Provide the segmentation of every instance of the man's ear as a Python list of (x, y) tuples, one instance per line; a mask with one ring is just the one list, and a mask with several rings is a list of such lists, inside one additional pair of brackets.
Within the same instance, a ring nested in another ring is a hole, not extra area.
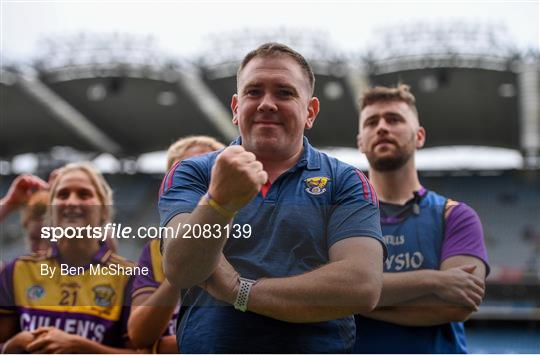
[(309, 102), (308, 107), (308, 114), (305, 126), (305, 129), (311, 129), (313, 126), (315, 120), (319, 112), (320, 107), (320, 103), (317, 97), (312, 97)]
[(231, 108), (233, 115), (232, 123), (235, 125), (238, 125), (237, 111), (238, 109), (238, 96), (239, 95), (235, 94), (232, 96), (231, 103)]
[(423, 147), (425, 143), (426, 134), (425, 130), (421, 125), (418, 129), (418, 130), (416, 133), (416, 148), (419, 149)]

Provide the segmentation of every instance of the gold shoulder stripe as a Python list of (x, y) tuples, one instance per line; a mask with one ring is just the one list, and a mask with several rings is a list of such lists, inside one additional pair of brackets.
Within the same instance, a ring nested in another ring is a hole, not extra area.
[(459, 203), (460, 202), (451, 199), (447, 199), (447, 201), (445, 207), (445, 218), (447, 218), (454, 207), (458, 205)]
[(446, 208), (453, 207), (459, 204), (459, 202), (451, 199), (448, 199), (446, 204)]
[(160, 240), (155, 239), (150, 242), (150, 252), (152, 267), (153, 276), (155, 281), (161, 283), (165, 280), (165, 276), (163, 271), (162, 262), (163, 258), (160, 249)]

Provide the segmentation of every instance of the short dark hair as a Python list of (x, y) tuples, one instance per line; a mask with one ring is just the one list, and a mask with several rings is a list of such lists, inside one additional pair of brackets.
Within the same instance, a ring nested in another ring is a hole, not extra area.
[(410, 86), (404, 84), (400, 84), (395, 87), (390, 87), (378, 86), (370, 89), (363, 93), (359, 101), (361, 111), (367, 106), (373, 104), (377, 102), (392, 101), (401, 101), (406, 103), (416, 115), (418, 118), (418, 112), (416, 106), (416, 100), (414, 96), (410, 91)]
[(283, 44), (274, 42), (268, 42), (249, 52), (243, 59), (237, 72), (237, 83), (241, 72), (252, 59), (256, 57), (262, 57), (264, 58), (276, 56), (287, 56), (295, 60), (299, 64), (309, 81), (312, 96), (314, 92), (315, 77), (312, 69), (308, 62), (301, 54), (289, 47)]

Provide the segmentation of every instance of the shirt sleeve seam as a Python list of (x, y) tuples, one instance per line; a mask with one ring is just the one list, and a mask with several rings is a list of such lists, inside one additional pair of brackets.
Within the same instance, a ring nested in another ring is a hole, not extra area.
[(166, 219), (164, 221), (161, 226), (164, 227), (177, 215), (184, 213), (189, 213), (193, 212), (194, 209), (190, 209), (190, 208), (185, 207), (172, 211), (174, 212), (170, 212)]
[(329, 244), (328, 248), (332, 247), (334, 244), (342, 240), (344, 240), (350, 238), (365, 238), (363, 237), (371, 238), (375, 239), (380, 242), (382, 247), (383, 247), (383, 259), (384, 261), (387, 257), (388, 253), (387, 247), (380, 235), (375, 235), (371, 232), (369, 233), (347, 233), (345, 234), (343, 233), (337, 237), (331, 239), (335, 240), (330, 244)]
[(480, 256), (478, 254), (468, 250), (461, 250), (459, 251), (455, 251), (450, 253), (446, 255), (444, 255), (444, 258), (441, 258), (441, 263), (450, 258), (450, 257), (459, 256), (468, 256), (473, 257), (483, 262), (486, 267), (486, 277), (489, 275), (490, 271), (490, 266), (487, 260)]

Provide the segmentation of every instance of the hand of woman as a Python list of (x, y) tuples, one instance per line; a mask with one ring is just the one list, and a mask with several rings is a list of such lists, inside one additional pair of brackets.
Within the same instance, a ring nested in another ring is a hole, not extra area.
[(7, 341), (2, 349), (2, 353), (21, 353), (26, 352), (26, 346), (35, 339), (31, 332), (27, 331), (22, 331), (17, 334)]
[(77, 335), (70, 334), (56, 328), (50, 327), (41, 327), (32, 332), (32, 334), (36, 339), (26, 346), (26, 351), (34, 353), (76, 353), (78, 344), (83, 338)]

